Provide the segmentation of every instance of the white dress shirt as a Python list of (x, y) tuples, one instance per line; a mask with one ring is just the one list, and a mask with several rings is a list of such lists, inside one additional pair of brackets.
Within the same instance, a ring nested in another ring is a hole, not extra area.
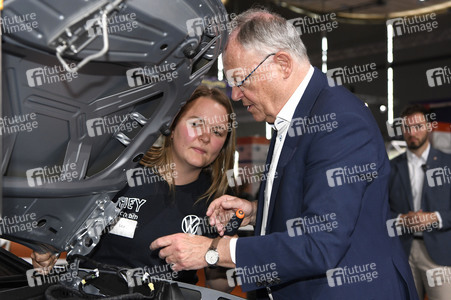
[(419, 157), (408, 149), (406, 151), (410, 182), (413, 200), (413, 207), (415, 212), (421, 209), (422, 192), (423, 188), (424, 178), (425, 172), (422, 166), (426, 164), (427, 160), (430, 150), (430, 145), (428, 145), (427, 149), (422, 153), (421, 157)]
[(282, 151), (283, 145), (295, 111), (300, 101), (313, 74), (314, 70), (311, 65), (304, 79), (287, 102), (283, 107), (277, 116), (275, 121), (273, 127), (277, 132), (277, 137), (275, 143), (273, 154), (267, 177), (264, 195), (263, 219), (260, 234), (265, 236), (272, 189), (273, 185), (279, 158)]
[[(265, 235), (272, 189), (273, 184), (276, 173), (276, 169), (286, 136), (292, 120), (295, 110), (299, 103), (314, 73), (314, 68), (310, 65), (309, 69), (305, 77), (276, 117), (273, 128), (277, 130), (277, 137), (275, 142), (273, 155), (266, 179), (266, 183), (264, 195), (263, 217), (260, 235)], [(236, 245), (237, 239), (233, 238), (230, 242), (230, 252), (232, 261), (236, 264)]]

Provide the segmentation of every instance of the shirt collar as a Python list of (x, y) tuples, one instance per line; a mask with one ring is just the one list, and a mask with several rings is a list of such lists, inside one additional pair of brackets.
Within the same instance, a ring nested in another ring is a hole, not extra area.
[(312, 77), (314, 72), (314, 68), (310, 65), (309, 69), (304, 79), (299, 85), (295, 91), (281, 110), (278, 114), (274, 123), (272, 126), (274, 130), (279, 130), (286, 124), (290, 124), (292, 120), (295, 111)]
[(427, 161), (428, 156), (430, 151), (430, 144), (429, 144), (425, 151), (422, 153), (421, 157), (419, 157), (408, 149), (407, 148), (406, 154), (407, 152), (407, 157), (408, 161), (413, 162), (418, 161), (422, 161), (420, 162), (426, 163)]

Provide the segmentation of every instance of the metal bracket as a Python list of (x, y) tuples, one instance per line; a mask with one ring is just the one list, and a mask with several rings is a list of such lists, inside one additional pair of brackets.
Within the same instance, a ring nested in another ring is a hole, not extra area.
[(127, 146), (131, 143), (131, 139), (123, 133), (121, 132), (116, 132), (115, 134), (114, 132), (114, 137), (120, 142), (124, 145)]
[[(55, 39), (59, 44), (56, 48), (56, 56), (66, 71), (73, 73), (78, 71), (78, 70), (89, 62), (103, 55), (108, 52), (109, 46), (108, 30), (107, 26), (108, 24), (107, 19), (114, 11), (118, 9), (123, 0), (116, 0), (115, 2), (107, 4), (104, 8), (100, 10), (100, 15), (95, 18), (93, 22), (86, 22), (82, 28), (78, 27), (73, 28), (67, 27), (61, 35)], [(90, 36), (89, 32), (95, 24), (100, 25), (103, 38), (103, 47), (98, 52), (86, 57), (74, 67), (70, 67), (69, 65), (62, 56), (67, 52), (78, 53), (93, 41), (98, 36), (95, 34)], [(92, 14), (88, 17), (85, 17), (86, 21)], [(75, 23), (79, 24), (80, 20)]]
[(66, 247), (69, 255), (77, 254), (86, 255), (90, 253), (93, 248), (97, 245), (101, 237), (102, 231), (118, 217), (120, 209), (106, 196), (101, 199), (97, 200), (97, 206), (88, 218), (79, 229), (76, 235), (74, 235), (75, 239), (70, 242)]
[[(141, 114), (137, 112), (134, 112), (130, 113), (128, 118), (125, 118), (121, 125), (125, 123), (128, 119), (136, 121), (136, 122), (142, 126), (146, 125), (148, 120), (147, 118), (146, 118)], [(131, 139), (126, 135), (122, 132), (116, 131), (113, 135), (116, 139), (124, 145), (127, 146), (131, 143)]]
[(148, 119), (143, 116), (143, 115), (138, 112), (132, 112), (130, 115), (132, 119), (133, 119), (139, 123), (139, 124), (143, 126), (147, 124), (148, 120)]

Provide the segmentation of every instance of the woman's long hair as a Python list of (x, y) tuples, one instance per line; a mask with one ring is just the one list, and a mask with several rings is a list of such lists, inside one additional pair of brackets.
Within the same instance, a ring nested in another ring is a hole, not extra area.
[[(204, 86), (199, 86), (193, 93), (186, 103), (181, 109), (172, 122), (170, 129), (173, 131), (180, 120), (193, 104), (195, 100), (201, 97), (206, 97), (215, 101), (221, 105), (226, 109), (228, 118), (227, 132), (227, 136), (223, 146), (217, 158), (209, 165), (203, 168), (203, 171), (207, 171), (211, 176), (211, 186), (196, 202), (205, 199), (207, 200), (216, 198), (226, 194), (229, 187), (227, 177), (225, 171), (233, 169), (235, 149), (235, 143), (236, 135), (234, 119), (235, 115), (230, 101), (226, 95), (217, 88), (211, 88)], [(171, 191), (174, 191), (174, 180), (171, 168), (169, 166), (173, 163), (172, 152), (173, 146), (172, 139), (168, 137), (164, 137), (164, 141), (162, 147), (153, 147), (145, 154), (140, 163), (145, 166), (150, 167), (158, 171), (163, 178), (168, 182)]]

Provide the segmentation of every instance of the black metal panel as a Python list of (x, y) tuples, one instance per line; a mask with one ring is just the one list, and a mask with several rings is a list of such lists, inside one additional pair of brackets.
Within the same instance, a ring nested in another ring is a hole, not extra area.
[[(2, 231), (5, 238), (22, 243), (36, 250), (51, 249), (86, 254), (95, 244), (99, 229), (116, 216), (118, 212), (111, 200), (115, 193), (126, 184), (125, 170), (133, 168), (136, 164), (136, 157), (146, 152), (171, 121), (182, 105), (194, 90), (222, 50), (226, 41), (227, 33), (224, 18), (214, 19), (223, 23), (213, 27), (218, 29), (200, 34), (190, 34), (189, 20), (227, 14), (220, 0), (155, 1), (143, 0), (123, 1), (109, 17), (118, 17), (109, 23), (109, 48), (107, 53), (86, 64), (76, 74), (64, 71), (55, 54), (63, 39), (74, 46), (75, 52), (70, 47), (61, 54), (67, 62), (75, 64), (102, 48), (104, 34), (98, 35), (97, 28), (85, 27), (88, 22), (101, 14), (101, 9), (115, 1), (54, 0), (48, 1), (19, 0), (5, 3), (3, 17), (27, 16), (39, 24), (33, 30), (17, 31), (11, 26), (4, 30), (2, 75), (3, 116), (13, 119), (18, 116), (36, 122), (31, 130), (10, 126), (2, 131), (3, 149), (2, 172), (4, 176), (3, 200), (3, 217), (32, 216), (38, 225), (30, 231), (17, 228)], [(98, 118), (129, 117), (122, 122), (131, 122), (130, 113), (138, 112), (148, 120), (146, 124), (123, 132), (131, 141), (126, 147), (115, 137), (120, 133), (115, 130), (93, 133), (100, 128), (87, 127), (87, 121)], [(154, 81), (145, 84), (129, 76), (128, 71), (135, 68), (158, 67), (162, 70), (170, 64), (178, 76), (173, 80)], [(127, 16), (137, 24), (131, 31), (114, 29), (113, 25), (124, 24), (118, 16)], [(51, 174), (60, 175), (65, 166), (78, 176), (48, 182)], [(63, 81), (51, 80), (50, 70), (66, 76)], [(80, 44), (90, 36), (89, 44)]]

